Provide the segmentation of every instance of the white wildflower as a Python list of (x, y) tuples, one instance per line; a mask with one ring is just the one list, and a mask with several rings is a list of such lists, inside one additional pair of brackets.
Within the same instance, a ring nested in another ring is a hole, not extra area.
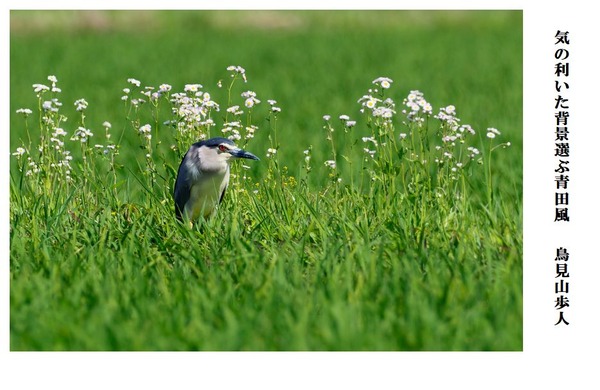
[(254, 133), (258, 130), (258, 127), (254, 125), (250, 125), (245, 128), (246, 130), (246, 139), (251, 139), (254, 137)]
[(142, 83), (138, 80), (134, 78), (128, 78), (127, 81), (129, 83), (136, 86), (137, 87), (139, 87), (141, 84)]
[(239, 105), (234, 105), (236, 106), (232, 106), (228, 108), (227, 107), (227, 112), (231, 113), (237, 116), (243, 114), (243, 111), (238, 108), (240, 108)]
[(42, 103), (42, 108), (44, 111), (57, 112), (58, 112), (58, 108), (54, 106), (52, 101), (46, 101)]
[(459, 126), (459, 131), (461, 132), (465, 132), (465, 131), (473, 135), (475, 135), (476, 132), (475, 131), (470, 125), (467, 124)]
[(88, 102), (84, 99), (77, 99), (74, 104), (76, 107), (76, 111), (84, 111), (88, 106)]
[(367, 148), (363, 148), (363, 151), (367, 154), (372, 158), (374, 158), (374, 156), (376, 152), (375, 150), (371, 150)]
[(373, 143), (376, 147), (378, 144), (378, 142), (374, 139), (376, 138), (370, 137), (362, 137), (362, 141), (366, 143), (366, 142), (370, 142)]
[(23, 108), (16, 110), (16, 113), (21, 114), (23, 114), (25, 116), (31, 115), (32, 114), (32, 110), (27, 108)]
[(385, 77), (379, 77), (373, 81), (373, 84), (376, 84), (381, 86), (381, 88), (386, 89), (390, 88), (391, 84), (393, 81), (392, 79)]
[(373, 110), (372, 115), (376, 117), (382, 117), (388, 119), (392, 117), (395, 112), (395, 111), (389, 108), (385, 107), (377, 107)]
[(64, 129), (60, 128), (56, 128), (54, 133), (53, 134), (54, 137), (60, 136), (64, 136), (67, 135), (66, 131)]
[(93, 134), (90, 130), (80, 126), (75, 132), (71, 139), (73, 141), (79, 140), (82, 144), (87, 142), (89, 137), (93, 136)]
[(147, 139), (150, 140), (151, 138), (151, 126), (150, 124), (146, 124), (142, 126), (138, 129), (139, 133)]
[(244, 81), (245, 82), (247, 82), (246, 74), (245, 73), (245, 69), (243, 68), (244, 67), (231, 65), (227, 67), (228, 72), (229, 71), (232, 72), (231, 76), (232, 78), (236, 76), (236, 74), (241, 74)]
[(15, 152), (12, 153), (12, 155), (17, 156), (15, 157), (20, 158), (24, 153), (25, 155), (26, 151), (24, 148), (20, 147), (18, 147)]
[(240, 94), (245, 99), (245, 103), (244, 103), (247, 108), (251, 108), (252, 107), (256, 104), (261, 103), (259, 102), (261, 101), (256, 98), (256, 93), (252, 91), (246, 91)]
[(493, 128), (487, 128), (487, 137), (492, 139), (496, 137), (496, 135), (500, 135), (500, 133), (497, 129)]
[(47, 86), (42, 84), (33, 84), (34, 91), (35, 93), (39, 93), (44, 92), (49, 90), (51, 89)]
[(277, 153), (277, 149), (272, 148), (268, 148), (267, 151), (266, 157), (269, 158)]
[(172, 87), (171, 85), (167, 84), (161, 84), (159, 87), (159, 92), (164, 93), (171, 91)]
[(187, 92), (199, 92), (202, 87), (202, 85), (198, 84), (186, 84), (184, 87), (184, 91)]

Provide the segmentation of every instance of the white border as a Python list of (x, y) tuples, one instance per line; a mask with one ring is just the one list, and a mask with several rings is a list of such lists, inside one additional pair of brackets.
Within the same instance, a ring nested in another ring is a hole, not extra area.
[[(523, 388), (561, 388), (578, 389), (599, 388), (596, 356), (600, 346), (598, 309), (600, 294), (598, 279), (600, 264), (597, 246), (599, 213), (597, 188), (598, 174), (597, 149), (600, 145), (596, 105), (599, 88), (595, 55), (600, 37), (593, 2), (580, 0), (535, 2), (519, 1), (419, 1), (371, 1), (354, 5), (320, 0), (299, 3), (222, 1), (206, 3), (170, 1), (168, 9), (358, 9), (366, 5), (373, 9), (524, 9), (524, 15), (524, 292), (524, 352), (508, 353), (240, 353), (9, 353), (8, 186), (4, 188), (5, 201), (1, 205), (3, 247), (7, 255), (1, 267), (0, 290), (2, 296), (0, 313), (2, 361), (0, 379), (3, 388), (89, 389), (124, 388), (167, 388), (213, 386), (220, 388), (376, 388), (393, 385), (423, 389), (444, 388), (485, 389)], [(571, 88), (572, 176), (572, 222), (562, 227), (552, 223), (553, 203), (553, 78), (549, 71), (553, 64), (553, 35), (556, 29), (569, 29), (572, 42)], [(570, 327), (553, 327), (553, 259), (556, 246), (567, 246), (571, 253), (572, 306), (569, 311)], [(79, 3), (61, 1), (50, 4), (58, 9), (162, 9), (164, 4), (135, 1), (120, 2), (94, 1)], [(50, 3), (37, 1), (7, 1), (8, 7), (2, 18), (3, 31), (2, 52), (9, 53), (9, 9), (48, 9)], [(9, 107), (9, 55), (4, 54), (3, 111)], [(5, 137), (0, 155), (4, 167), (8, 167), (8, 134), (7, 130), (0, 132)], [(8, 168), (1, 171), (4, 184), (8, 183)], [(8, 130), (8, 115), (3, 115), (3, 123)]]

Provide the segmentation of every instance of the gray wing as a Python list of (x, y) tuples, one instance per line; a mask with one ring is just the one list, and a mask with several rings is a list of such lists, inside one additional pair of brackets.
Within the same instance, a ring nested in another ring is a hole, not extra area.
[(186, 171), (187, 171), (186, 167), (184, 162), (188, 156), (189, 150), (182, 160), (179, 167), (176, 181), (174, 189), (175, 213), (177, 219), (182, 220), (182, 218), (186, 203), (187, 203), (190, 197), (191, 185), (190, 187), (189, 176)]
[(225, 184), (221, 190), (221, 194), (219, 200), (219, 204), (222, 203), (227, 187), (227, 185), (226, 186)]
[(220, 188), (221, 193), (220, 196), (219, 200), (219, 204), (222, 203), (224, 196), (228, 186), (230, 174), (230, 168), (231, 167), (227, 166), (227, 170), (223, 181)]

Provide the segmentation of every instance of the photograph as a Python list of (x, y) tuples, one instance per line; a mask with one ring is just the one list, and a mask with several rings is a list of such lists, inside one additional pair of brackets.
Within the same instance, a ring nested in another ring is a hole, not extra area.
[(0, 210), (5, 261), (0, 269), (1, 388), (74, 390), (202, 388), (235, 389), (429, 389), (494, 390), (529, 388), (584, 390), (600, 388), (594, 355), (600, 348), (597, 276), (600, 272), (596, 226), (600, 217), (595, 176), (598, 156), (596, 50), (600, 29), (593, 7), (584, 2), (468, 1), (380, 1), (364, 3), (309, 1), (287, 3), (234, 1), (220, 2), (66, 2), (8, 1), (0, 46), (5, 58), (3, 179), (7, 189)]
[(10, 351), (512, 351), (523, 352), (523, 10), (10, 10)]

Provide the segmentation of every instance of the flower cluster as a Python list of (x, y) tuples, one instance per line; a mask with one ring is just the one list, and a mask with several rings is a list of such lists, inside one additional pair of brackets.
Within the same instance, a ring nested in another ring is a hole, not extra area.
[(116, 145), (112, 144), (105, 145), (99, 144), (95, 144), (94, 147), (97, 152), (103, 155), (107, 155), (111, 153), (115, 153), (116, 151)]
[(30, 157), (28, 157), (27, 160), (27, 166), (28, 168), (25, 173), (26, 176), (31, 176), (40, 172), (40, 169), (37, 163)]
[(254, 138), (254, 135), (257, 129), (259, 128), (255, 125), (249, 125), (251, 126), (246, 126), (245, 131), (246, 129), (246, 134), (245, 138), (246, 140)]
[[(370, 110), (371, 114), (382, 126), (389, 127), (391, 126), (393, 117), (396, 113), (394, 101), (390, 98), (383, 99), (383, 93), (378, 93), (378, 89), (369, 89), (368, 94), (363, 95), (357, 102), (361, 105), (360, 113), (364, 113), (368, 110)], [(378, 85), (383, 89), (388, 89), (393, 81), (386, 77), (379, 77), (372, 82)], [(376, 96), (373, 94), (379, 94)]]
[[(124, 101), (129, 101), (136, 108), (137, 108), (148, 101), (152, 102), (156, 104), (161, 97), (171, 91), (172, 86), (168, 84), (162, 84), (158, 87), (158, 91), (154, 86), (145, 86), (139, 93), (146, 98), (138, 98), (130, 97), (132, 90), (129, 88), (123, 88), (124, 95), (120, 99)], [(135, 88), (139, 88), (141, 85), (141, 81), (134, 78), (128, 78), (127, 81), (130, 84)]]
[(74, 104), (76, 108), (76, 111), (80, 112), (85, 110), (88, 106), (88, 102), (84, 99), (78, 99)]
[(246, 91), (241, 94), (241, 95), (245, 100), (244, 104), (247, 108), (251, 108), (256, 104), (261, 103), (259, 102), (261, 101), (256, 98), (256, 93), (252, 91)]
[(277, 101), (275, 100), (270, 99), (266, 101), (268, 102), (268, 103), (271, 107), (271, 113), (272, 111), (275, 115), (276, 114), (280, 112), (281, 112), (281, 108), (277, 106), (276, 107)]
[(50, 91), (54, 93), (60, 93), (61, 89), (57, 87), (57, 83), (58, 81), (56, 77), (57, 76), (51, 75), (46, 78), (52, 83), (51, 87), (45, 86), (47, 85), (36, 83), (38, 84), (33, 84), (34, 91), (37, 95), (39, 99), (43, 93)]
[(184, 93), (172, 93), (170, 100), (172, 107), (172, 112), (177, 119), (175, 123), (179, 132), (183, 134), (188, 132), (197, 133), (196, 137), (200, 139), (206, 138), (209, 127), (216, 126), (210, 115), (213, 110), (219, 112), (220, 108), (219, 104), (212, 100), (211, 95), (207, 92), (202, 92), (202, 85), (198, 84), (187, 84), (184, 89)]
[(141, 83), (140, 81), (134, 78), (129, 78), (128, 77), (127, 82), (137, 87), (140, 87)]
[(356, 125), (356, 121), (355, 120), (351, 120), (349, 116), (347, 115), (340, 115), (339, 118), (345, 126), (346, 130)]
[(60, 138), (66, 136), (67, 134), (65, 130), (61, 128), (56, 128), (54, 132), (52, 133), (52, 137), (50, 138), (50, 142), (55, 143), (54, 148), (55, 150), (59, 150), (60, 148), (64, 147), (64, 141)]
[[(395, 101), (385, 95), (393, 81), (385, 77), (380, 77), (371, 82), (377, 86), (371, 89), (358, 100), (361, 113), (366, 114), (367, 126), (370, 130), (370, 136), (361, 137), (363, 144), (361, 148), (365, 163), (373, 162), (371, 166), (363, 165), (364, 172), (370, 174), (372, 180), (385, 180), (385, 176), (377, 172), (382, 167), (394, 166), (399, 163), (394, 160), (399, 156), (414, 164), (407, 165), (406, 182), (410, 183), (411, 178), (421, 176), (420, 170), (429, 173), (434, 166), (438, 173), (432, 176), (437, 182), (437, 188), (444, 189), (449, 180), (457, 180), (461, 177), (465, 178), (464, 170), (474, 159), (479, 165), (483, 162), (480, 151), (472, 145), (472, 138), (476, 133), (472, 126), (460, 122), (455, 105), (448, 105), (440, 108), (438, 113), (433, 116), (433, 107), (425, 98), (421, 91), (413, 90), (402, 100), (401, 111), (403, 115), (403, 131), (396, 134), (393, 119), (396, 113)], [(330, 122), (331, 116), (324, 115), (325, 128), (328, 132), (327, 140), (332, 142), (333, 159), (325, 161), (325, 165), (332, 170), (336, 170), (336, 153), (332, 135), (334, 130)], [(355, 125), (348, 115), (342, 115), (338, 117), (347, 128)], [(439, 121), (439, 127), (434, 130), (435, 138), (430, 138), (432, 122), (427, 119), (432, 117)], [(501, 134), (496, 128), (487, 128), (487, 138), (493, 139)], [(509, 142), (490, 148), (503, 147), (511, 146)], [(399, 145), (395, 140), (401, 140)], [(446, 193), (442, 189), (440, 193)]]
[(233, 114), (235, 116), (239, 116), (243, 114), (243, 111), (241, 110), (239, 105), (233, 105), (235, 106), (228, 107), (226, 111), (229, 113)]
[(305, 169), (308, 174), (311, 170), (312, 169), (310, 164), (312, 152), (312, 144), (309, 148), (303, 151), (304, 159), (304, 169)]
[(51, 89), (47, 86), (42, 84), (33, 84), (34, 91), (37, 95), (39, 97), (44, 93), (50, 90)]
[(456, 131), (458, 128), (460, 120), (456, 115), (456, 108), (452, 105), (448, 105), (448, 106), (440, 108), (439, 113), (434, 116), (434, 118), (438, 119), (450, 129)]
[(273, 156), (277, 153), (277, 149), (273, 148), (268, 148), (267, 150), (266, 157), (269, 158)]
[[(110, 141), (111, 136), (110, 131), (112, 127), (112, 123), (105, 121), (102, 125), (105, 130), (105, 137), (107, 141), (107, 145), (95, 144), (94, 147), (95, 151), (104, 156), (110, 155), (111, 158), (114, 158), (115, 155), (118, 154), (118, 146), (114, 144)], [(148, 135), (150, 135), (151, 128), (150, 125), (145, 125), (148, 126)], [(111, 160), (111, 166), (114, 164), (114, 160)], [(142, 134), (141, 129), (139, 129), (140, 134)]]
[(89, 137), (93, 136), (93, 134), (90, 130), (85, 128), (81, 126), (80, 125), (76, 131), (75, 131), (73, 136), (69, 140), (75, 141), (79, 141), (82, 143), (87, 143)]
[[(35, 177), (42, 179), (37, 174), (43, 172), (43, 177), (48, 180), (71, 181), (71, 162), (73, 158), (70, 151), (66, 149), (65, 140), (67, 133), (60, 123), (67, 120), (66, 116), (58, 114), (62, 105), (57, 96), (62, 91), (57, 85), (58, 81), (56, 76), (51, 75), (47, 77), (52, 86), (33, 84), (33, 89), (39, 101), (42, 129), (41, 143), (37, 146), (38, 153), (28, 156), (25, 165), (19, 167), (26, 177)], [(79, 127), (71, 139), (86, 143), (92, 134), (91, 130)], [(19, 160), (28, 153), (26, 147), (18, 147), (13, 154)], [(83, 111), (87, 106), (87, 102), (82, 98), (73, 103), (78, 111)], [(26, 118), (33, 113), (31, 109), (24, 108), (16, 110)], [(52, 94), (49, 99), (42, 96), (48, 92)]]
[(168, 84), (161, 84), (159, 87), (159, 93), (164, 94), (170, 92), (172, 90), (172, 86)]
[(406, 115), (408, 122), (415, 122), (419, 124), (423, 123), (425, 119), (423, 115), (427, 116), (431, 115), (433, 109), (430, 103), (425, 100), (423, 93), (417, 90), (412, 90), (408, 95), (403, 101), (403, 105), (408, 108), (402, 110), (402, 113)]
[(157, 91), (156, 92), (154, 87), (150, 86), (146, 86), (145, 88), (144, 86), (144, 90), (140, 91), (142, 95), (146, 96), (149, 100), (150, 101), (155, 103), (161, 98), (162, 94), (163, 93), (159, 90)]
[(390, 122), (392, 117), (396, 113), (395, 108), (395, 104), (391, 98), (388, 98), (383, 101), (383, 105), (379, 106), (373, 108), (372, 113), (373, 117), (379, 117), (383, 118), (386, 122)]
[(392, 79), (385, 77), (380, 77), (376, 79), (372, 82), (372, 83), (380, 86), (381, 88), (386, 89), (390, 88), (391, 84), (393, 81)]
[(53, 99), (46, 101), (45, 100), (42, 104), (42, 109), (47, 112), (56, 113), (59, 111), (60, 106), (63, 104), (59, 102), (57, 98), (53, 98)]
[(375, 97), (369, 94), (367, 95), (363, 95), (357, 102), (361, 104), (363, 108), (361, 108), (360, 112), (363, 113), (365, 108), (372, 110), (374, 110), (376, 107), (378, 103), (382, 102), (382, 100)]
[(231, 72), (231, 77), (234, 78), (238, 75), (241, 75), (245, 83), (246, 81), (247, 83), (247, 79), (244, 67), (231, 65), (227, 67), (227, 70)]
[(26, 153), (26, 150), (22, 147), (18, 147), (15, 152), (12, 153), (12, 155), (17, 157), (18, 159)]
[(467, 146), (468, 153), (469, 151), (468, 157), (473, 160), (474, 159), (480, 154), (480, 152), (477, 148), (470, 146), (468, 148)]
[(138, 129), (138, 130), (141, 136), (148, 140), (149, 140), (152, 138), (151, 133), (151, 126), (150, 124), (146, 124), (142, 126)]
[(229, 139), (235, 141), (240, 140), (242, 137), (240, 133), (240, 129), (243, 127), (239, 121), (234, 121), (232, 122), (227, 122), (223, 124), (224, 128), (220, 131)]
[(17, 112), (15, 113), (22, 114), (26, 117), (32, 114), (33, 113), (31, 109), (26, 108), (22, 108), (15, 111)]
[(486, 136), (493, 139), (494, 138), (498, 135), (500, 135), (500, 132), (495, 128), (487, 128), (487, 132)]

